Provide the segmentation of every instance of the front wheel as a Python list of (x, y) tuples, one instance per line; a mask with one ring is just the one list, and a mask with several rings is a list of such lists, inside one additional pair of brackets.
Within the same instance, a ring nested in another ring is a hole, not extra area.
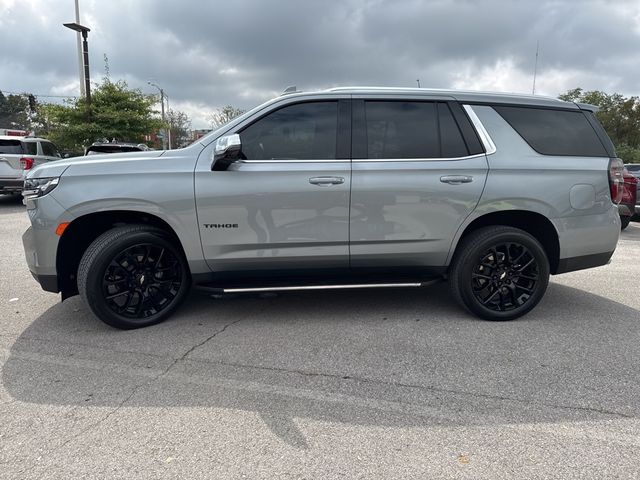
[(526, 232), (517, 228), (502, 226), (484, 227), (471, 233), (461, 241), (454, 256), (450, 271), (450, 288), (455, 299), (468, 310), (483, 319), (502, 321), (515, 319), (531, 311), (542, 298), (547, 288), (550, 271), (548, 258), (543, 248), (535, 238)]
[(110, 230), (98, 237), (88, 248), (81, 259), (78, 271), (78, 286), (80, 295), (98, 318), (115, 328), (124, 329), (140, 328), (158, 323), (167, 318), (179, 305), (186, 295), (190, 285), (190, 276), (187, 264), (181, 251), (162, 230), (142, 225), (128, 225)]

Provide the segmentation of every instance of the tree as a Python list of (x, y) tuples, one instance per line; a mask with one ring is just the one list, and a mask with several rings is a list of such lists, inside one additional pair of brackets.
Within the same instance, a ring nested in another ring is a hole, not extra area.
[(640, 98), (635, 96), (625, 97), (618, 93), (608, 94), (601, 91), (585, 91), (581, 88), (575, 88), (559, 96), (561, 100), (591, 104), (597, 106), (599, 110), (596, 115), (615, 145), (618, 156), (626, 162), (640, 162)]
[(210, 125), (213, 130), (227, 123), (233, 119), (245, 113), (245, 110), (234, 107), (228, 104), (227, 106), (220, 108), (209, 116)]
[(167, 113), (167, 120), (169, 125), (173, 148), (180, 148), (189, 143), (190, 139), (191, 120), (187, 114), (183, 112), (174, 110), (169, 110)]
[(129, 89), (126, 81), (113, 82), (106, 76), (92, 91), (92, 101), (89, 107), (84, 98), (66, 100), (63, 105), (49, 104), (41, 107), (38, 121), (50, 139), (63, 149), (78, 150), (100, 139), (114, 139), (136, 143), (143, 142), (144, 136), (162, 128), (162, 123), (153, 107), (155, 100), (153, 95), (143, 94), (139, 89)]
[(32, 121), (37, 108), (37, 103), (34, 95), (26, 93), (21, 95), (11, 94), (5, 96), (0, 90), (0, 128), (13, 128), (27, 130), (32, 130)]

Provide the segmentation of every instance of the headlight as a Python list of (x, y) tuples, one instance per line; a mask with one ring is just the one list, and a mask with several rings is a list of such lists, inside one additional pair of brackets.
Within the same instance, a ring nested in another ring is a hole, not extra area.
[(33, 199), (44, 196), (53, 190), (59, 184), (59, 177), (49, 177), (45, 178), (31, 178), (25, 180), (22, 194), (25, 200)]

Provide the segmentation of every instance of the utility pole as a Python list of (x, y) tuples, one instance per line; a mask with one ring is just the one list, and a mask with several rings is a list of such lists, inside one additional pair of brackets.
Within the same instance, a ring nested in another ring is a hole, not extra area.
[[(161, 104), (161, 113), (163, 125), (166, 125), (164, 100), (166, 96), (163, 89), (158, 85), (148, 80), (148, 84), (155, 87), (159, 90), (160, 94)], [(167, 143), (169, 149), (171, 149), (170, 128), (163, 127), (163, 137), (162, 142), (163, 146), (163, 150), (167, 150)]]

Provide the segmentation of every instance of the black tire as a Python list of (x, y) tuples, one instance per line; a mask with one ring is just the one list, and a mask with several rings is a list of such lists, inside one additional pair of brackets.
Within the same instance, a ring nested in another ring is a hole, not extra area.
[(629, 225), (631, 220), (631, 217), (629, 216), (622, 216), (620, 217), (621, 223), (621, 230), (622, 230), (626, 229)]
[(184, 299), (189, 289), (191, 281), (187, 263), (181, 251), (164, 231), (143, 225), (129, 225), (112, 229), (104, 233), (91, 243), (83, 255), (78, 268), (78, 287), (80, 295), (95, 315), (106, 324), (119, 329), (135, 329), (159, 323), (172, 314)]
[(520, 229), (504, 226), (489, 226), (472, 232), (461, 241), (456, 250), (450, 269), (450, 288), (453, 296), (459, 304), (475, 315), (486, 320), (499, 321), (513, 320), (526, 314), (536, 306), (545, 293), (548, 283), (550, 271), (549, 262), (543, 247), (533, 236)]

